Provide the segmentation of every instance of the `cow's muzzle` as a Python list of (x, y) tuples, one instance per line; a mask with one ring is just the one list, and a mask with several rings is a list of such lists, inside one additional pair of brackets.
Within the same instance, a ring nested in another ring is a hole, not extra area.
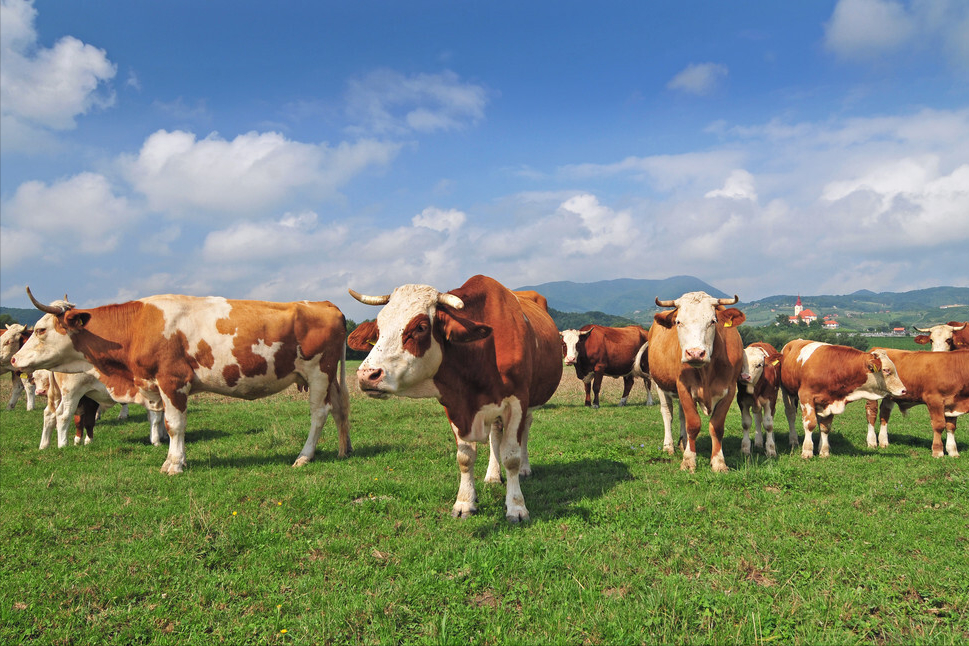
[(379, 368), (366, 368), (360, 367), (357, 372), (358, 383), (361, 391), (369, 396), (377, 398), (384, 398), (390, 395), (384, 388), (383, 380), (384, 376), (384, 371)]

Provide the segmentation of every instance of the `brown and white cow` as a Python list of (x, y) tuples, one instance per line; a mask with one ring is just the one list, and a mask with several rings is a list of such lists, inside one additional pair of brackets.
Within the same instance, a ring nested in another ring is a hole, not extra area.
[(916, 343), (922, 345), (931, 344), (932, 352), (945, 352), (955, 349), (969, 349), (969, 322), (957, 322), (951, 321), (946, 324), (939, 324), (926, 328), (912, 327), (917, 331), (922, 333), (913, 338)]
[(850, 347), (800, 339), (787, 342), (782, 351), (781, 385), (790, 432), (794, 432), (796, 407), (800, 404), (805, 437), (802, 446), (802, 458), (808, 459), (814, 456), (813, 430), (820, 426), (821, 438), (820, 457), (828, 457), (830, 452), (828, 436), (833, 416), (843, 412), (847, 403), (861, 399), (879, 399), (888, 394), (905, 394), (905, 386), (899, 378), (895, 365), (883, 350), (863, 351)]
[[(52, 432), (56, 429), (60, 449), (66, 445), (69, 426), (73, 417), (76, 430), (74, 444), (90, 444), (93, 440), (93, 427), (102, 410), (108, 409), (116, 404), (104, 383), (98, 379), (99, 372), (93, 367), (84, 372), (74, 373), (54, 372), (42, 369), (33, 372), (38, 394), (47, 396), (47, 405), (44, 410), (44, 420), (39, 449), (46, 449), (50, 444)], [(162, 444), (163, 414), (161, 409), (155, 410), (148, 408), (151, 443), (156, 446)], [(128, 415), (127, 404), (123, 404), (118, 419), (126, 419)], [(142, 405), (151, 404), (146, 399), (136, 396)]]
[[(774, 420), (778, 390), (780, 385), (782, 356), (770, 343), (756, 342), (745, 348), (745, 366), (742, 372), (737, 391), (737, 402), (741, 412), (743, 433), (741, 448), (743, 454), (751, 455), (751, 445), (749, 433), (753, 421), (755, 425), (754, 447), (765, 450), (767, 457), (776, 457), (776, 447), (774, 439)], [(797, 432), (792, 430), (789, 436), (789, 443), (792, 448), (797, 448), (799, 444)], [(764, 442), (766, 434), (766, 449)]]
[(418, 398), (435, 397), (444, 407), (456, 440), (460, 485), (451, 515), (464, 518), (477, 511), (473, 468), (477, 454), (476, 443), (490, 441), (491, 452), (485, 482), (501, 482), (499, 459), (506, 472), (506, 519), (512, 523), (529, 519), (518, 477), (531, 474), (527, 445), (534, 409), (550, 399), (561, 380), (562, 366), (559, 332), (540, 299), (533, 294), (512, 292), (490, 277), (474, 276), (461, 287), (445, 293), (426, 285), (404, 284), (385, 296), (365, 296), (350, 290), (355, 299), (367, 304), (384, 305), (375, 321), (361, 323), (347, 338), (350, 348), (371, 351), (356, 373), (361, 391), (379, 399), (392, 395)]
[(30, 337), (32, 330), (21, 324), (7, 324), (5, 330), (0, 337), (0, 374), (10, 373), (12, 389), (11, 397), (7, 405), (7, 410), (13, 410), (22, 395), (26, 394), (26, 410), (30, 411), (34, 409), (35, 403), (35, 386), (32, 380), (18, 370), (14, 370), (11, 366), (10, 361), (13, 356)]
[(339, 432), (339, 456), (345, 456), (350, 449), (347, 391), (344, 384), (346, 327), (343, 313), (329, 301), (283, 303), (176, 295), (159, 295), (119, 304), (86, 309), (50, 307), (40, 304), (27, 290), (34, 305), (46, 313), (36, 325), (34, 335), (13, 358), (13, 366), (23, 370), (52, 369), (61, 372), (82, 372), (95, 367), (113, 400), (134, 402), (140, 394), (157, 410), (161, 404), (170, 440), (168, 455), (160, 471), (173, 475), (182, 472), (185, 466), (185, 432), (188, 395), (197, 392), (211, 392), (238, 398), (255, 399), (274, 394), (293, 384), (308, 386), (312, 421), (308, 438), (294, 466), (302, 466), (313, 458), (324, 422), (332, 410)]
[(868, 419), (868, 447), (876, 447), (876, 441), (874, 427), (876, 415), (880, 417), (880, 430), (877, 440), (877, 446), (885, 447), (889, 446), (887, 426), (893, 406), (897, 404), (903, 414), (913, 407), (924, 403), (928, 407), (933, 433), (933, 457), (943, 457), (942, 429), (947, 431), (945, 449), (951, 457), (959, 457), (955, 438), (956, 418), (969, 411), (969, 350), (954, 350), (950, 352), (935, 352), (909, 351), (881, 348), (894, 363), (899, 377), (906, 386), (906, 394), (883, 397), (879, 406), (875, 401), (866, 401), (866, 411)]
[(623, 378), (623, 391), (619, 406), (625, 405), (636, 378), (642, 378), (647, 391), (647, 405), (653, 405), (650, 376), (644, 369), (648, 331), (640, 326), (612, 327), (591, 324), (579, 328), (561, 331), (566, 366), (574, 366), (576, 376), (585, 385), (585, 405), (599, 409), (599, 397), (603, 376)]
[(745, 321), (745, 315), (735, 308), (724, 309), (725, 305), (735, 304), (740, 299), (719, 299), (702, 292), (691, 292), (669, 302), (656, 299), (657, 306), (676, 308), (655, 314), (649, 334), (648, 357), (649, 372), (657, 389), (664, 425), (664, 449), (672, 455), (674, 448), (671, 431), (672, 420), (671, 407), (673, 399), (679, 399), (681, 435), (686, 434), (681, 470), (695, 471), (696, 465), (696, 442), (701, 422), (697, 405), (709, 416), (709, 430), (712, 440), (711, 469), (716, 472), (728, 471), (722, 452), (722, 441), (726, 416), (734, 397), (744, 361), (742, 340), (736, 327)]

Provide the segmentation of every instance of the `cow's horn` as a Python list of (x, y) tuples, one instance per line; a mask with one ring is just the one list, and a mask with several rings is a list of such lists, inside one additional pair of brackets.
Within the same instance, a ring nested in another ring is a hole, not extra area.
[(38, 301), (33, 296), (28, 285), (26, 289), (27, 294), (34, 306), (41, 311), (55, 315), (61, 315), (65, 310), (61, 308), (58, 308), (43, 304)]
[(913, 329), (921, 333), (927, 333), (931, 331), (931, 328), (927, 329), (923, 329), (913, 325)]
[(371, 305), (384, 305), (388, 303), (390, 299), (390, 295), (376, 296), (363, 295), (353, 289), (349, 289), (349, 294), (361, 303)]
[(953, 332), (956, 332), (964, 329), (966, 326), (964, 323), (963, 325), (958, 327), (950, 326), (951, 327)]
[(674, 300), (661, 300), (657, 297), (655, 297), (655, 302), (657, 306), (664, 307), (672, 307), (676, 305)]
[(734, 295), (733, 299), (727, 298), (722, 298), (718, 299), (718, 304), (723, 305), (731, 305), (736, 304), (739, 300), (738, 295)]
[(449, 293), (438, 293), (437, 302), (451, 307), (455, 309), (464, 309), (464, 302), (458, 297)]

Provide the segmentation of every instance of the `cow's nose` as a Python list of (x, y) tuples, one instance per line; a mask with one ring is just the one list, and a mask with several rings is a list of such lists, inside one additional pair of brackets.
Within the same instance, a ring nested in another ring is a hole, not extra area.
[(701, 361), (705, 359), (706, 355), (706, 348), (691, 348), (686, 350), (686, 355), (689, 360), (696, 360)]
[(16, 361), (15, 357), (11, 357), (10, 362), (11, 366), (12, 366), (16, 365)]
[(357, 372), (358, 380), (361, 386), (366, 387), (375, 387), (381, 380), (383, 376), (383, 370), (379, 368), (360, 368)]
[(746, 372), (742, 372), (740, 376), (740, 380), (746, 383), (752, 382), (751, 381), (751, 376), (750, 374)]

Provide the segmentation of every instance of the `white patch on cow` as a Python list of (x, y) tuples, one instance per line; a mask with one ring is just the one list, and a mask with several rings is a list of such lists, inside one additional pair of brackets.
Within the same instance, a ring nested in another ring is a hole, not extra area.
[(685, 363), (698, 364), (707, 364), (712, 357), (714, 340), (716, 333), (717, 314), (716, 310), (719, 300), (710, 296), (704, 292), (690, 292), (673, 301), (677, 308), (676, 321), (676, 329), (681, 351), (681, 361)]
[(580, 336), (579, 330), (573, 329), (565, 330), (560, 333), (566, 347), (565, 360), (566, 365), (574, 365), (577, 360), (578, 356), (577, 346)]
[(811, 342), (802, 347), (798, 355), (797, 360), (799, 364), (804, 365), (810, 358), (817, 349), (823, 346), (830, 345), (822, 342)]
[(46, 314), (34, 325), (34, 332), (20, 350), (14, 354), (12, 360), (14, 369), (30, 372), (40, 369), (55, 369), (59, 372), (82, 372), (92, 367), (82, 353), (75, 349), (69, 335), (58, 331), (56, 327), (56, 317), (52, 314)]

